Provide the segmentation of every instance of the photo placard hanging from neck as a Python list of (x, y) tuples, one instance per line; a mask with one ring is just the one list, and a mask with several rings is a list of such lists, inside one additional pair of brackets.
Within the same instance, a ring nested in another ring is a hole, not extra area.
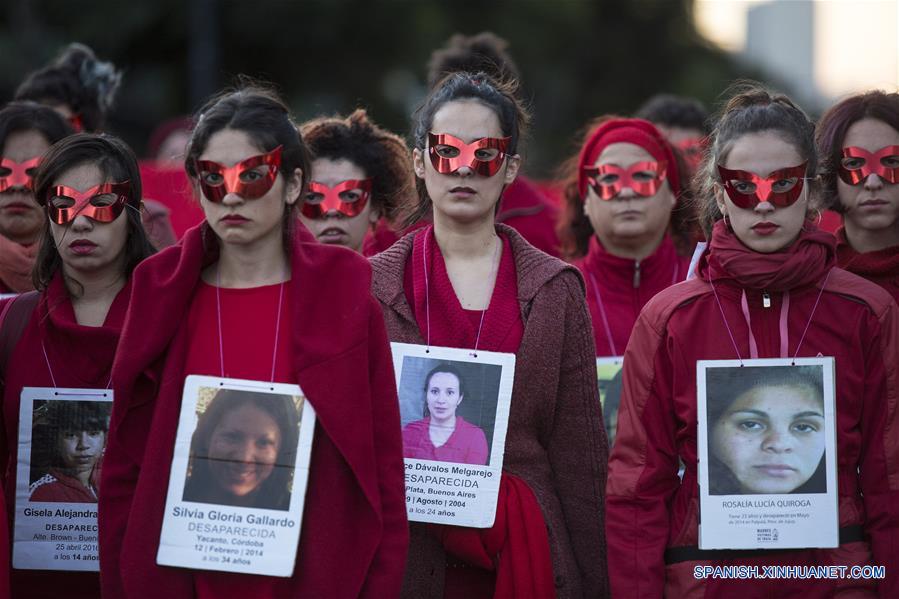
[(187, 568), (286, 577), (292, 576), (301, 527), (315, 422), (314, 410), (297, 385), (192, 375), (186, 377), (157, 557), (157, 564)]
[(617, 420), (620, 402), (622, 387), (623, 356), (613, 356), (609, 357), (596, 357), (597, 381), (609, 447), (613, 444), (617, 429)]
[(493, 527), (497, 505), (515, 369), (515, 354), (399, 343), (391, 343), (403, 430), (406, 499), (408, 520), (413, 521), (481, 528)]
[(699, 549), (763, 549), (830, 548), (839, 546), (839, 529), (834, 357), (736, 360), (702, 360), (697, 362), (698, 426), (697, 437), (700, 508)]
[(99, 571), (97, 510), (100, 490), (99, 482), (114, 393), (108, 389), (41, 388), (26, 387), (21, 391), (16, 481), (13, 556), (13, 569), (39, 570)]

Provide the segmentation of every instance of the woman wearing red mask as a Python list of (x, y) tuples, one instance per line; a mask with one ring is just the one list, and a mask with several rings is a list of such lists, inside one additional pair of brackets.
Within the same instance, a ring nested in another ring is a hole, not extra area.
[(367, 243), (372, 235), (377, 234), (377, 223), (392, 223), (397, 215), (398, 206), (408, 203), (409, 194), (414, 194), (414, 177), (408, 157), (409, 150), (402, 138), (380, 127), (371, 121), (364, 110), (358, 109), (348, 117), (325, 117), (306, 122), (300, 126), (300, 132), (312, 153), (311, 177), (300, 213), (300, 219), (319, 241), (343, 246), (368, 255), (367, 249), (378, 244)]
[(647, 121), (603, 116), (590, 128), (565, 187), (567, 204), (566, 219), (560, 226), (560, 235), (569, 258), (575, 260), (587, 283), (587, 297), (592, 319), (597, 356), (623, 356), (633, 325), (644, 305), (659, 291), (686, 278), (689, 261), (689, 214), (685, 206), (687, 178), (679, 157), (655, 127)]
[[(611, 456), (607, 498), (607, 530), (613, 594), (624, 597), (831, 597), (838, 595), (895, 597), (899, 568), (893, 548), (899, 543), (899, 485), (890, 474), (899, 466), (899, 448), (885, 435), (895, 427), (896, 362), (899, 309), (884, 290), (837, 267), (833, 238), (814, 227), (817, 160), (812, 122), (788, 98), (757, 88), (739, 90), (726, 105), (712, 134), (709, 155), (703, 169), (703, 218), (711, 227), (710, 246), (698, 264), (697, 278), (660, 292), (645, 308), (635, 326), (624, 360), (624, 387), (617, 439)], [(698, 550), (697, 413), (696, 360), (818, 356), (835, 357), (840, 547), (836, 549), (728, 552)], [(700, 579), (694, 576), (694, 565), (885, 565), (886, 580)], [(681, 480), (678, 476), (679, 460), (686, 467)]]
[[(519, 144), (526, 115), (509, 87), (497, 84), (483, 74), (454, 73), (436, 85), (415, 115), (413, 163), (421, 196), (414, 215), (433, 214), (433, 224), (409, 234), (372, 260), (374, 293), (381, 303), (391, 342), (514, 353), (516, 361), (501, 488), (512, 489), (519, 501), (500, 501), (495, 518), (509, 528), (479, 529), (414, 524), (403, 595), (409, 597), (557, 596), (562, 597), (605, 596), (606, 587), (602, 494), (607, 450), (596, 386), (594, 352), (582, 280), (575, 269), (533, 247), (510, 227), (493, 222), (503, 189), (515, 179), (520, 163)], [(532, 524), (523, 540), (517, 520)], [(464, 547), (489, 558), (476, 560)]]
[(52, 109), (30, 102), (12, 102), (0, 111), (0, 293), (20, 293), (33, 289), (31, 272), (38, 249), (38, 240), (46, 220), (45, 210), (36, 201), (33, 190), (33, 176), (37, 169), (40, 157), (51, 145), (72, 132), (64, 120)]
[[(110, 383), (113, 358), (129, 301), (133, 268), (153, 252), (140, 220), (141, 187), (136, 157), (124, 143), (113, 137), (85, 134), (66, 137), (44, 154), (34, 181), (34, 192), (45, 213), (42, 239), (34, 270), (35, 291), (1, 303), (3, 340), (19, 337), (3, 366), (3, 443), (0, 462), (6, 465), (3, 481), (10, 523), (16, 503), (19, 440), (20, 400), (23, 388), (56, 388), (107, 389)], [(43, 597), (65, 588), (67, 597), (98, 597), (100, 593), (98, 573), (42, 571), (16, 568), (10, 573), (14, 597)], [(95, 494), (96, 487), (83, 489), (85, 494)]]
[[(362, 257), (315, 242), (304, 228), (296, 226), (296, 209), (309, 168), (307, 150), (283, 102), (269, 90), (247, 87), (214, 98), (200, 111), (186, 156), (187, 173), (195, 181), (206, 220), (135, 273), (134, 298), (116, 359), (113, 384), (120, 400), (114, 406), (102, 479), (100, 534), (104, 597), (234, 598), (239, 597), (279, 598), (317, 596), (390, 597), (399, 591), (408, 535), (404, 501), (402, 452), (397, 397), (382, 315), (370, 292), (370, 267)], [(190, 374), (299, 385), (317, 415), (302, 526), (291, 575), (287, 578), (156, 565), (185, 378)]]
[(879, 284), (899, 300), (899, 93), (873, 91), (849, 97), (830, 108), (817, 124), (817, 140), (824, 165), (823, 176), (825, 199), (829, 206), (843, 215), (843, 226), (837, 232), (837, 259), (841, 267)]

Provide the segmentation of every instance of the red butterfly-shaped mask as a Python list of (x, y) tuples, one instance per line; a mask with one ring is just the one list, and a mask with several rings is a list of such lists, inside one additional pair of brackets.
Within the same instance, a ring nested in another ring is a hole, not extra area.
[[(281, 163), (282, 145), (267, 153), (250, 157), (232, 166), (228, 167), (217, 162), (205, 160), (195, 161), (195, 168), (200, 187), (207, 200), (219, 204), (229, 193), (233, 193), (246, 200), (258, 199), (266, 194), (273, 186)], [(264, 171), (257, 167), (266, 166)]]
[(892, 145), (884, 147), (873, 153), (859, 147), (846, 147), (841, 151), (843, 156), (839, 170), (839, 176), (848, 185), (858, 185), (867, 179), (871, 174), (875, 174), (885, 181), (891, 184), (899, 184), (899, 146)]
[(40, 157), (35, 157), (19, 163), (7, 158), (0, 159), (0, 193), (16, 187), (33, 190), (33, 178), (40, 161)]
[(49, 190), (45, 202), (50, 219), (57, 224), (66, 225), (73, 221), (79, 214), (98, 222), (107, 223), (114, 221), (121, 213), (130, 199), (131, 191), (130, 180), (119, 183), (103, 183), (82, 192), (66, 186), (54, 186)]
[(315, 181), (310, 182), (301, 211), (304, 216), (314, 219), (323, 218), (331, 211), (335, 211), (347, 217), (353, 217), (361, 213), (370, 198), (372, 183), (372, 178), (357, 180), (343, 180), (332, 187)]
[(612, 200), (625, 188), (630, 188), (637, 194), (644, 197), (652, 196), (656, 194), (666, 177), (667, 162), (662, 161), (642, 161), (625, 168), (612, 164), (604, 164), (596, 166), (584, 166), (583, 172), (588, 184), (601, 200)]
[(450, 174), (454, 173), (464, 166), (470, 168), (478, 174), (489, 177), (497, 173), (502, 165), (511, 137), (499, 138), (491, 138), (487, 137), (476, 140), (468, 144), (450, 134), (440, 134), (428, 133), (428, 149), (430, 160), (436, 171), (442, 174)]
[(803, 188), (807, 165), (807, 161), (799, 165), (781, 169), (771, 172), (766, 178), (748, 171), (728, 169), (720, 165), (717, 166), (725, 191), (730, 199), (737, 207), (745, 209), (754, 209), (759, 203), (768, 202), (777, 207), (788, 207), (797, 201)]

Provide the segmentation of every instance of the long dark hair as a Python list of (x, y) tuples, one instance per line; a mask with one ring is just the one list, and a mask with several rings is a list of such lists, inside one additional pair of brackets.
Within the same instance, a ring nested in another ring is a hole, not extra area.
[[(67, 137), (52, 146), (43, 157), (34, 179), (35, 196), (40, 203), (44, 201), (52, 185), (67, 171), (80, 165), (89, 164), (95, 165), (107, 180), (119, 182), (129, 180), (131, 187), (131, 197), (125, 211), (128, 224), (128, 235), (124, 250), (125, 255), (123, 276), (127, 279), (142, 260), (155, 252), (143, 227), (139, 208), (142, 200), (142, 190), (140, 174), (136, 157), (130, 147), (117, 137), (105, 134), (91, 134), (85, 133)], [(50, 230), (50, 222), (47, 218), (32, 276), (35, 289), (45, 290), (63, 263)]]
[(278, 424), (281, 435), (281, 443), (273, 472), (260, 486), (255, 507), (270, 509), (287, 510), (289, 506), (299, 434), (299, 417), (293, 398), (288, 395), (277, 395), (273, 394), (221, 389), (216, 394), (199, 420), (197, 427), (192, 437), (190, 455), (190, 473), (184, 489), (184, 500), (205, 503), (217, 503), (214, 491), (216, 484), (209, 467), (211, 459), (209, 455), (211, 438), (215, 430), (227, 414), (247, 405), (264, 411)]
[[(518, 97), (518, 84), (515, 80), (503, 81), (495, 81), (484, 73), (455, 72), (448, 75), (435, 85), (423, 103), (416, 111), (413, 116), (412, 140), (415, 148), (425, 154), (428, 134), (431, 130), (435, 114), (443, 106), (452, 101), (468, 99), (476, 100), (494, 111), (498, 117), (503, 135), (511, 138), (507, 154), (513, 155), (518, 153), (519, 143), (525, 134), (530, 118), (529, 113)], [(422, 179), (417, 179), (418, 203), (404, 211), (403, 226), (410, 226), (428, 214), (432, 207), (432, 203)]]
[(195, 181), (198, 175), (195, 162), (205, 150), (212, 135), (224, 129), (233, 129), (246, 133), (262, 152), (268, 152), (282, 145), (280, 173), (286, 178), (292, 177), (298, 167), (302, 172), (302, 183), (298, 201), (284, 210), (284, 233), (285, 243), (293, 229), (295, 210), (299, 207), (310, 172), (309, 152), (286, 105), (274, 90), (260, 83), (250, 82), (240, 84), (237, 88), (225, 90), (213, 97), (200, 109), (195, 117), (196, 124), (186, 151), (185, 168), (189, 177)]
[(832, 106), (819, 120), (816, 130), (816, 139), (822, 162), (822, 173), (823, 203), (827, 208), (841, 213), (845, 210), (839, 199), (837, 184), (838, 171), (841, 163), (843, 143), (848, 130), (855, 122), (868, 118), (879, 120), (899, 133), (899, 92), (888, 93), (877, 90), (851, 96)]

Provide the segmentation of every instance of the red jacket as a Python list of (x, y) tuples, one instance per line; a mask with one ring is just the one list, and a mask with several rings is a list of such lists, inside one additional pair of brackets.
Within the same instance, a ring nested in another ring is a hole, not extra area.
[(520, 175), (504, 191), (496, 218), (496, 222), (505, 224), (515, 229), (533, 246), (555, 257), (559, 257), (559, 241), (555, 229), (558, 216), (558, 207), (527, 177)]
[[(714, 248), (700, 262), (699, 277), (664, 290), (649, 302), (637, 322), (625, 355), (622, 399), (607, 488), (607, 540), (613, 596), (630, 598), (691, 597), (831, 597), (854, 588), (865, 596), (899, 597), (899, 427), (899, 413), (896, 409), (899, 390), (899, 308), (883, 290), (850, 273), (834, 267), (832, 241), (826, 259), (795, 264), (788, 276), (802, 276), (808, 283), (789, 288), (787, 355), (793, 356), (819, 296), (821, 281), (828, 279), (798, 355), (804, 357), (822, 354), (836, 358), (837, 430), (840, 528), (861, 524), (866, 541), (847, 543), (838, 548), (788, 551), (738, 559), (665, 563), (666, 548), (697, 546), (698, 524), (696, 361), (700, 359), (733, 359), (737, 357), (710, 285), (712, 279), (740, 356), (749, 356), (749, 331), (741, 309), (741, 293), (745, 289), (752, 328), (760, 357), (780, 356), (779, 321), (784, 293), (770, 290), (771, 307), (763, 308), (762, 289), (749, 287), (722, 267)], [(825, 580), (695, 580), (692, 568), (697, 564), (803, 565), (884, 565), (887, 579), (879, 581)], [(678, 478), (678, 459), (686, 466), (682, 482)], [(745, 248), (748, 259), (768, 259)]]
[[(59, 387), (78, 388), (105, 388), (109, 381), (114, 353), (128, 305), (131, 285), (124, 286), (111, 305), (102, 327), (79, 326), (61, 274), (59, 272), (42, 295), (9, 360), (3, 392), (3, 422), (2, 431), (4, 442), (0, 444), (0, 461), (3, 465), (3, 481), (10, 538), (13, 532), (13, 519), (17, 478), (18, 442), (20, 395), (23, 387), (53, 387), (53, 378)], [(94, 598), (101, 592), (98, 573), (25, 570), (11, 570), (13, 597), (42, 597), (60, 594), (58, 589), (66, 589), (66, 597)], [(52, 369), (54, 377), (49, 374), (41, 345), (43, 340)]]
[(864, 253), (857, 252), (851, 247), (845, 234), (845, 230), (841, 227), (836, 233), (837, 239), (837, 260), (840, 267), (877, 284), (891, 294), (893, 298), (899, 302), (899, 246), (895, 246), (876, 251)]
[(592, 321), (597, 356), (619, 356), (623, 354), (635, 322), (640, 312), (648, 301), (660, 291), (685, 279), (690, 261), (689, 257), (679, 256), (670, 237), (666, 236), (652, 255), (639, 261), (617, 257), (606, 251), (596, 236), (591, 236), (588, 254), (576, 264), (584, 276), (587, 289), (587, 299)]
[[(399, 414), (390, 351), (380, 310), (370, 292), (370, 269), (364, 258), (344, 249), (316, 243), (301, 232), (291, 241), (292, 355), (295, 378), (318, 414), (301, 535), (292, 578), (215, 573), (234, 590), (226, 597), (391, 597), (399, 593), (408, 540)], [(132, 302), (114, 367), (115, 404), (102, 476), (100, 508), (101, 574), (104, 598), (195, 597), (193, 570), (155, 565), (185, 374), (182, 366), (189, 342), (184, 323), (202, 269), (215, 259), (214, 252), (204, 250), (203, 239), (212, 235), (205, 224), (188, 231), (181, 243), (150, 258), (134, 270)]]

